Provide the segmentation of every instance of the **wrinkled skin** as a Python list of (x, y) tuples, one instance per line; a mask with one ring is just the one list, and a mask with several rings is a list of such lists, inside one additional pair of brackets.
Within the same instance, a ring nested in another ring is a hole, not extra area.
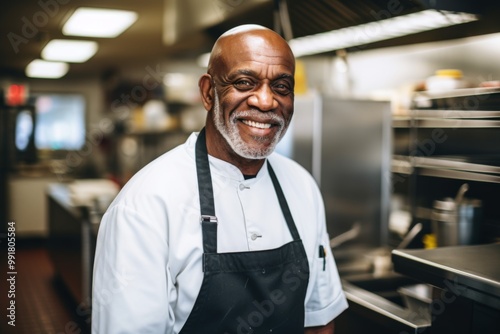
[(272, 30), (260, 28), (251, 28), (227, 33), (220, 37), (214, 46), (207, 73), (200, 78), (199, 85), (203, 103), (208, 112), (206, 124), (207, 146), (209, 154), (232, 164), (239, 168), (243, 174), (255, 175), (263, 165), (265, 157), (270, 154), (287, 129), (293, 114), (294, 88), (294, 80), (295, 60), (287, 42)]

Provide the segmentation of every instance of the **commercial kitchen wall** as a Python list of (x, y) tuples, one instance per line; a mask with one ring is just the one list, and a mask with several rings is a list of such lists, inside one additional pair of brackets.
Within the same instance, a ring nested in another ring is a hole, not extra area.
[[(395, 92), (399, 92), (433, 74), (435, 70), (445, 68), (457, 68), (462, 70), (466, 78), (475, 83), (488, 80), (500, 80), (500, 66), (497, 61), (500, 57), (500, 34), (492, 34), (483, 36), (447, 41), (363, 51), (348, 53), (348, 65), (352, 96), (361, 97), (372, 97), (384, 99), (393, 98)], [(56, 80), (26, 80), (31, 92), (57, 92), (68, 93), (72, 92), (83, 93), (87, 100), (87, 131), (98, 130), (103, 118), (109, 117), (109, 106), (105, 105), (103, 86), (101, 79), (96, 77), (79, 80), (62, 79)], [(337, 75), (333, 70), (334, 57), (318, 56), (303, 58), (306, 69), (307, 79), (309, 87), (324, 91), (336, 90), (331, 81)], [(166, 72), (188, 72), (195, 75), (204, 71), (197, 66), (194, 59), (161, 64), (151, 64), (151, 66), (163, 66)], [(33, 212), (37, 213), (37, 217), (44, 217), (44, 201), (40, 200), (31, 203)], [(141, 79), (146, 73), (143, 68), (123, 72), (124, 77), (129, 76)], [(47, 223), (43, 221), (35, 227), (30, 227), (34, 232), (45, 236)]]
[[(484, 81), (495, 80), (500, 80), (500, 65), (498, 61), (500, 54), (500, 33), (445, 41), (394, 47), (364, 51), (360, 48), (354, 52), (348, 52), (347, 59), (352, 95), (356, 97), (371, 97), (379, 99), (392, 98), (395, 93), (400, 93), (431, 76), (439, 69), (459, 69), (463, 71), (464, 78), (474, 84)], [(308, 82), (310, 86), (325, 92), (335, 92), (335, 78), (338, 74), (333, 65), (336, 58), (320, 56), (303, 59), (306, 65)]]

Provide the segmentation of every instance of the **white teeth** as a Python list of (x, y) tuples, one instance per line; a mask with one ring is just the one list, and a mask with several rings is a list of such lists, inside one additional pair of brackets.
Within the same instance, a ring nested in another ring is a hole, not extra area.
[(267, 123), (262, 123), (249, 120), (242, 120), (243, 123), (252, 127), (260, 128), (263, 129), (267, 129), (271, 127), (271, 124)]

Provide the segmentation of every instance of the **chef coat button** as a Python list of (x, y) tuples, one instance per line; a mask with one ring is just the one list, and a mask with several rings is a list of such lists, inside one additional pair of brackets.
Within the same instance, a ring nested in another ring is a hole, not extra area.
[(239, 186), (239, 188), (242, 192), (246, 187), (248, 189), (250, 187), (245, 186), (242, 182)]
[(251, 239), (254, 241), (258, 238), (262, 236), (256, 233), (254, 233), (251, 235)]

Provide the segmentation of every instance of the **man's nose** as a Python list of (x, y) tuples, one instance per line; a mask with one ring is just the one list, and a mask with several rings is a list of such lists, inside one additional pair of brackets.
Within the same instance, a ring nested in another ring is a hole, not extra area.
[(271, 88), (268, 84), (263, 84), (256, 90), (253, 93), (248, 99), (249, 106), (256, 108), (262, 111), (270, 111), (278, 107), (278, 103)]

